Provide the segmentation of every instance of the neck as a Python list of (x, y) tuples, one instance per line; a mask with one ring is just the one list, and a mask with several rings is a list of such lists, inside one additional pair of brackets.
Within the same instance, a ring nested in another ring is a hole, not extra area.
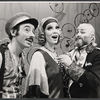
[(19, 55), (22, 51), (22, 48), (19, 47), (17, 43), (16, 45), (16, 43), (11, 41), (8, 45), (8, 47), (11, 53), (15, 55), (17, 57), (19, 57)]
[(55, 48), (54, 45), (47, 44), (46, 43), (45, 48), (53, 53), (55, 52)]

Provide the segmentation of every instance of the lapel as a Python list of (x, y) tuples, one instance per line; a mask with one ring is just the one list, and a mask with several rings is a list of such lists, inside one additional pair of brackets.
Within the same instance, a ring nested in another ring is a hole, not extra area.
[(85, 66), (83, 67), (88, 69), (92, 66), (93, 60), (94, 59), (96, 54), (95, 49), (93, 52), (89, 53), (88, 54), (84, 65)]

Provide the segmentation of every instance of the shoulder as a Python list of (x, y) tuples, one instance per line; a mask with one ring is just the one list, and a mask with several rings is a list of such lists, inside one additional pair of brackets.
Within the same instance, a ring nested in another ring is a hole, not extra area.
[(100, 49), (96, 48), (92, 51), (93, 52), (88, 53), (88, 58), (93, 59), (100, 59)]
[(95, 50), (94, 48), (93, 54), (96, 55), (100, 55), (100, 48), (96, 48)]
[(41, 59), (43, 58), (43, 54), (39, 51), (38, 51), (34, 52), (34, 53), (32, 57), (33, 58), (37, 59), (36, 58), (39, 60), (38, 58), (42, 58)]
[(40, 49), (39, 47), (36, 51), (35, 49), (34, 55), (44, 56), (48, 53), (49, 54), (46, 50), (46, 48), (45, 50), (42, 46)]
[(41, 51), (36, 51), (35, 53), (34, 51), (34, 55), (42, 55)]
[[(32, 66), (36, 64), (38, 68), (40, 66), (42, 66), (40, 65), (45, 65), (45, 60), (43, 55), (40, 51), (36, 51), (36, 53), (35, 51), (31, 58), (31, 64)], [(39, 66), (38, 66), (38, 65), (39, 65)]]
[(100, 48), (98, 47), (96, 47), (96, 49), (99, 53), (100, 52)]

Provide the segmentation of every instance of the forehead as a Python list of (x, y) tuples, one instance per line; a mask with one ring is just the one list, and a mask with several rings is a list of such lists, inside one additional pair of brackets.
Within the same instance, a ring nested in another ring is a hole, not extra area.
[(56, 22), (52, 22), (50, 23), (46, 26), (51, 26), (58, 25), (58, 23)]
[(89, 30), (93, 31), (94, 30), (92, 26), (88, 24), (80, 24), (78, 28), (76, 29), (81, 30)]
[(24, 23), (19, 25), (21, 26), (19, 27), (29, 27), (35, 29), (35, 26), (29, 23)]

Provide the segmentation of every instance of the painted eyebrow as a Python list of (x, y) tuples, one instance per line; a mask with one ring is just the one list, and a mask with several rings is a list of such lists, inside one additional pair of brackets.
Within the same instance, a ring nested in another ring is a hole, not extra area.
[(47, 25), (47, 27), (52, 27), (52, 25)]
[[(50, 27), (54, 27), (52, 25), (48, 25), (47, 28)], [(61, 27), (58, 25), (54, 26), (57, 27)]]

